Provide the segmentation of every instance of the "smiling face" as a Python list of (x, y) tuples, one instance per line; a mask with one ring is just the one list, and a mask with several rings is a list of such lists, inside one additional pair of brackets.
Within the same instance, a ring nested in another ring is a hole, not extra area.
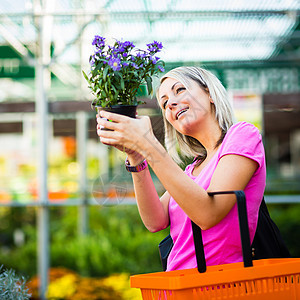
[(202, 124), (212, 115), (211, 100), (209, 97), (209, 93), (196, 82), (191, 80), (188, 88), (176, 79), (168, 77), (161, 84), (158, 95), (159, 97), (159, 103), (163, 111), (164, 111), (166, 120), (178, 131), (185, 135), (189, 135), (193, 136), (201, 127), (198, 127)]

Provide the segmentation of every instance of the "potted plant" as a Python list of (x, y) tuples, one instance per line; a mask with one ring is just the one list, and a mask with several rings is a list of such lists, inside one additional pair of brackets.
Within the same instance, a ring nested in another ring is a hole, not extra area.
[(152, 91), (152, 76), (164, 71), (164, 63), (160, 58), (155, 55), (162, 50), (162, 43), (155, 41), (152, 43), (147, 44), (147, 50), (137, 49), (133, 43), (129, 41), (125, 41), (115, 40), (114, 45), (108, 45), (105, 38), (97, 35), (93, 39), (92, 45), (96, 48), (89, 60), (91, 69), (88, 75), (83, 71), (83, 74), (88, 83), (94, 97), (92, 106), (98, 109), (104, 109), (134, 117), (135, 117), (137, 105), (143, 103), (137, 99), (137, 94), (142, 84), (146, 84), (149, 96)]

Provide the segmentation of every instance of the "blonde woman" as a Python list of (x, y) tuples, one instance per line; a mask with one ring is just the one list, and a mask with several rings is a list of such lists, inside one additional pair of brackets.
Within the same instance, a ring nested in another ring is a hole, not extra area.
[[(257, 225), (258, 213), (265, 186), (266, 173), (264, 149), (261, 136), (257, 128), (246, 122), (234, 123), (232, 108), (223, 85), (211, 72), (197, 67), (180, 67), (170, 71), (161, 78), (157, 94), (157, 99), (162, 111), (165, 127), (165, 149), (153, 134), (149, 117), (139, 117), (135, 119), (102, 111), (97, 120), (97, 132), (102, 143), (127, 150), (126, 168), (132, 175), (138, 208), (144, 224), (152, 233), (169, 227), (174, 245), (168, 258), (167, 271), (197, 267), (190, 219), (201, 228), (205, 255), (207, 265), (213, 265), (243, 261), (239, 233), (236, 199), (234, 195), (208, 196), (209, 191), (244, 190), (246, 196), (250, 238), (253, 239)], [(160, 198), (157, 193), (148, 169), (149, 164), (164, 187), (166, 191)], [(183, 171), (178, 165), (181, 157), (193, 157), (194, 161)], [(100, 125), (113, 130), (113, 131), (100, 130)]]

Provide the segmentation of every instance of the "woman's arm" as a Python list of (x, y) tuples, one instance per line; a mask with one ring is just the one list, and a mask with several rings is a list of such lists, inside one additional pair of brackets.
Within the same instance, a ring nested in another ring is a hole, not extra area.
[(157, 140), (151, 148), (151, 159), (149, 162), (160, 181), (178, 204), (193, 221), (204, 230), (211, 228), (221, 221), (229, 212), (237, 200), (234, 195), (221, 195), (210, 197), (206, 192), (213, 191), (240, 190), (244, 190), (258, 166), (256, 162), (243, 156), (235, 155), (226, 155), (221, 158), (212, 177), (208, 190), (206, 191), (185, 174), (166, 152), (162, 156), (163, 148)]
[[(130, 119), (123, 116), (102, 112), (102, 116), (114, 122), (108, 122), (102, 119), (98, 121), (100, 124), (116, 131), (105, 131), (98, 133), (102, 142), (111, 145), (117, 144), (136, 151), (142, 156), (145, 157), (160, 181), (168, 192), (191, 219), (204, 230), (209, 228), (215, 225), (222, 220), (234, 205), (235, 199), (233, 195), (223, 195), (212, 197), (208, 196), (207, 192), (184, 173), (168, 154), (164, 148), (155, 137), (152, 132), (149, 118), (134, 119)], [(244, 189), (254, 173), (257, 167), (257, 163), (252, 160), (242, 156), (234, 155), (227, 155), (221, 158), (212, 178), (208, 191), (214, 191)], [(152, 206), (153, 209), (148, 210), (149, 208), (144, 202), (143, 211), (148, 216), (144, 219), (150, 219), (157, 206)], [(142, 178), (142, 174), (139, 174), (137, 178)], [(139, 190), (142, 192), (142, 185)], [(163, 211), (159, 210), (159, 215)], [(140, 182), (146, 182), (145, 180)]]
[[(169, 226), (169, 218), (168, 207), (170, 196), (166, 191), (163, 196), (159, 198), (148, 168), (144, 170), (136, 173), (132, 172), (133, 183), (134, 187), (135, 195), (137, 202), (139, 213), (144, 224), (147, 229), (152, 232), (156, 232), (164, 229)], [(97, 115), (97, 120), (98, 124), (97, 128), (97, 132), (100, 137), (100, 139), (104, 144), (111, 145), (115, 147), (119, 150), (126, 152), (128, 156), (127, 158), (131, 166), (137, 165), (143, 161), (144, 157), (138, 153), (136, 147), (127, 148), (127, 149), (119, 144), (111, 143), (106, 143), (104, 139), (101, 140), (101, 137), (105, 131), (101, 130), (99, 125), (100, 121), (99, 115)]]
[[(168, 207), (170, 196), (167, 191), (160, 199), (157, 193), (150, 173), (148, 167), (144, 170), (139, 172), (132, 172), (133, 183), (134, 185), (135, 195), (137, 202), (139, 213), (144, 224), (148, 230), (152, 232), (156, 232), (164, 229), (169, 226), (169, 218)], [(137, 165), (143, 160), (142, 156), (135, 154), (131, 154), (133, 155), (128, 155), (128, 159), (131, 165)]]

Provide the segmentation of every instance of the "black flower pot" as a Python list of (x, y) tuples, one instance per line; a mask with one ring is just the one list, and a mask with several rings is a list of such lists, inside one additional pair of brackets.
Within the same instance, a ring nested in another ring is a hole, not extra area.
[(100, 106), (96, 106), (98, 112), (100, 112), (102, 110), (127, 116), (132, 118), (136, 118), (136, 115), (137, 105), (112, 105), (114, 106), (104, 108)]
[[(114, 113), (126, 116), (133, 118), (136, 118), (136, 115), (137, 105), (112, 105), (114, 106), (104, 108), (100, 106), (96, 106), (98, 113), (103, 110)], [(111, 129), (101, 128), (101, 130), (109, 130)]]

